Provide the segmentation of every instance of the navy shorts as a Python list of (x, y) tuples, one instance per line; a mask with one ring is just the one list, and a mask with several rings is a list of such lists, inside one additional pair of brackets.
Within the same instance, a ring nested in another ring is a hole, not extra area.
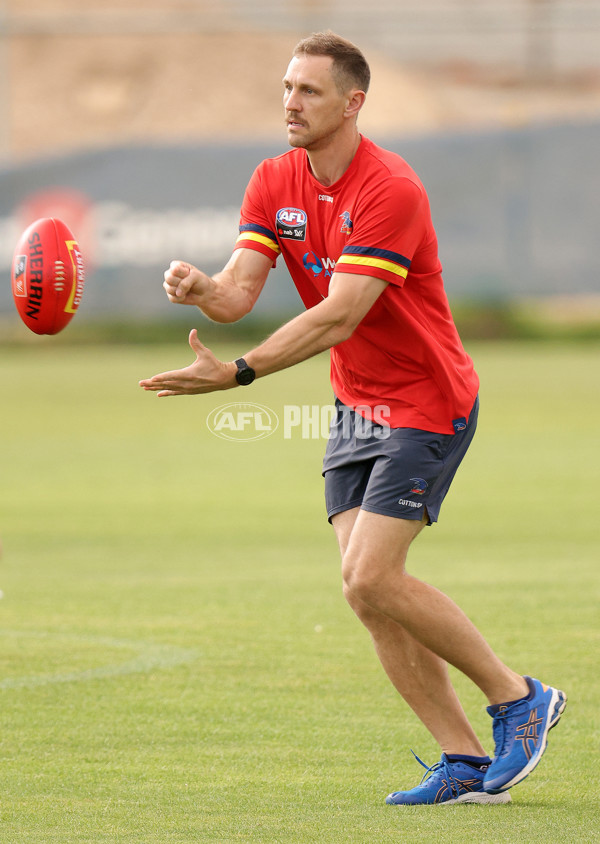
[(370, 422), (341, 403), (336, 402), (336, 415), (332, 421), (330, 435), (323, 463), (326, 505), (329, 521), (337, 513), (357, 507), (375, 513), (398, 518), (420, 520), (425, 516), (429, 524), (437, 521), (441, 506), (457, 470), (473, 438), (477, 423), (479, 403), (477, 398), (464, 429), (454, 434), (439, 434), (412, 428), (390, 428)]

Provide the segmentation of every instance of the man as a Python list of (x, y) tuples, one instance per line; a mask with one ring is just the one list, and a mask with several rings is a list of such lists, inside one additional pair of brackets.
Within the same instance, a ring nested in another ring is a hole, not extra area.
[[(478, 378), (455, 330), (444, 291), (426, 190), (406, 162), (360, 135), (356, 122), (369, 86), (370, 72), (363, 55), (354, 45), (329, 32), (315, 34), (298, 43), (283, 81), (287, 137), (292, 150), (258, 166), (246, 191), (237, 246), (225, 269), (211, 278), (186, 262), (173, 262), (165, 275), (165, 289), (170, 302), (197, 306), (210, 320), (235, 322), (251, 310), (278, 255), (282, 254), (307, 310), (277, 330), (269, 339), (234, 362), (219, 361), (191, 331), (190, 344), (197, 358), (189, 367), (141, 381), (139, 385), (162, 396), (198, 394), (237, 387), (331, 349), (331, 381), (339, 404), (323, 465), (328, 516), (334, 528), (342, 554), (344, 589), (348, 602), (372, 636), (378, 656), (392, 683), (440, 744), (442, 756), (415, 789), (391, 793), (387, 803), (509, 802), (508, 789), (525, 778), (540, 760), (550, 729), (557, 723), (566, 703), (565, 693), (518, 674), (502, 663), (463, 612), (447, 596), (405, 572), (408, 548), (424, 526), (436, 522), (443, 499), (474, 434), (477, 418)], [(448, 662), (468, 676), (488, 698), (496, 749), (491, 761), (467, 719), (448, 677)], [(324, 270), (336, 263), (330, 278)]]

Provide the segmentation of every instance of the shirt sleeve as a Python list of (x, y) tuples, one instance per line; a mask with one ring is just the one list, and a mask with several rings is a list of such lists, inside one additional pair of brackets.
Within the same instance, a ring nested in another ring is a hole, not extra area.
[(255, 171), (247, 187), (242, 205), (239, 230), (239, 234), (234, 248), (248, 248), (259, 252), (272, 259), (274, 265), (277, 258), (281, 251), (275, 234), (270, 226), (268, 217), (262, 198), (262, 164)]
[(402, 287), (409, 271), (412, 259), (425, 234), (425, 222), (428, 211), (428, 202), (423, 190), (410, 179), (403, 177), (390, 178), (363, 194), (355, 210), (355, 219), (352, 223), (351, 234), (336, 263), (336, 271), (372, 276)]

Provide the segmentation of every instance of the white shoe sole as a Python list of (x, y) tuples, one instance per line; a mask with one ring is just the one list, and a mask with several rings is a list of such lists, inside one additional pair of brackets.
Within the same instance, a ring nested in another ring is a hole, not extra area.
[(485, 792), (468, 792), (456, 798), (438, 803), (426, 804), (387, 804), (400, 807), (405, 806), (413, 806), (417, 805), (430, 806), (444, 806), (460, 804), (460, 803), (497, 805), (510, 803), (512, 799), (508, 792), (504, 792), (496, 794), (492, 794)]
[(508, 792), (504, 792), (496, 794), (492, 794), (484, 792), (477, 792), (464, 794), (455, 799), (447, 801), (439, 805), (453, 805), (461, 803), (478, 804), (489, 804), (496, 805), (510, 803), (512, 799)]

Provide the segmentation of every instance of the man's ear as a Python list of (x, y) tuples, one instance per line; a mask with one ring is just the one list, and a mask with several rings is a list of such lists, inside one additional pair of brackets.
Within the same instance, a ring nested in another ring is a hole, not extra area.
[(367, 95), (362, 91), (357, 89), (349, 92), (347, 104), (344, 114), (347, 117), (357, 116), (365, 101)]

